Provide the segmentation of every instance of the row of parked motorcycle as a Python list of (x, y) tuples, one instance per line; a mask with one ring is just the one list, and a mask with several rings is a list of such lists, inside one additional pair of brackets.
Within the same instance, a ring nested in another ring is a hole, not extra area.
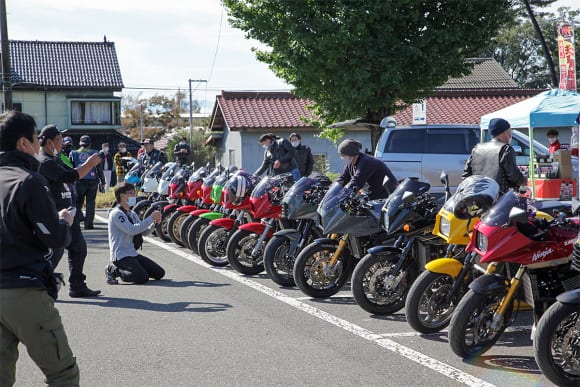
[(265, 270), (272, 281), (281, 286), (296, 286), (309, 297), (325, 298), (337, 293), (349, 280), (354, 298), (360, 307), (371, 314), (384, 315), (404, 310), (409, 325), (420, 333), (434, 333), (449, 327), (449, 343), (454, 353), (463, 358), (479, 356), (492, 347), (515, 318), (524, 301), (534, 309), (532, 335), (536, 361), (547, 378), (558, 385), (580, 385), (580, 255), (578, 203), (541, 203), (512, 191), (499, 196), (499, 187), (494, 180), (481, 176), (468, 177), (451, 195), (445, 173), (440, 177), (447, 194), (442, 197), (431, 194), (429, 184), (414, 178), (404, 178), (386, 200), (369, 200), (365, 194), (331, 182), (325, 175), (304, 177), (296, 181), (290, 173), (260, 178), (235, 167), (205, 166), (200, 168), (172, 163), (157, 164), (146, 170), (134, 159), (134, 166), (125, 177), (143, 192), (133, 210), (144, 218), (156, 209), (162, 210), (163, 219), (154, 232), (159, 238), (189, 249), (212, 266), (228, 266), (245, 275), (257, 275)]

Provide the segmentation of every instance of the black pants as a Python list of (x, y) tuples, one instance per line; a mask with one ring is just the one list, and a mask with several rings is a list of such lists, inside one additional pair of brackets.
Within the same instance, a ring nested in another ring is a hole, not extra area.
[(86, 208), (84, 222), (85, 228), (93, 226), (95, 211), (96, 202), (96, 198), (98, 190), (98, 180), (80, 180), (76, 182), (76, 201), (77, 215), (80, 219), (81, 214), (81, 210), (86, 198), (85, 210)]
[(128, 257), (118, 260), (114, 263), (115, 268), (112, 272), (115, 277), (119, 277), (126, 282), (131, 282), (139, 284), (144, 284), (151, 278), (158, 280), (165, 276), (165, 272), (163, 268), (150, 259), (141, 255), (134, 257)]
[[(83, 273), (84, 264), (87, 254), (87, 245), (82, 233), (79, 220), (76, 216), (71, 227), (71, 235), (72, 239), (70, 244), (66, 248), (68, 254), (69, 280), (69, 286), (71, 291), (78, 291), (83, 290), (86, 286), (86, 277)], [(62, 257), (65, 249), (59, 249), (54, 251), (52, 259), (53, 267), (56, 268)]]

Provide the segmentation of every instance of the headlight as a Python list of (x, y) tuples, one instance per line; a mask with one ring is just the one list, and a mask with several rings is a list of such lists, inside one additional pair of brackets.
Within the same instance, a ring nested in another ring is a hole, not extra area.
[(485, 253), (487, 250), (488, 241), (486, 236), (480, 232), (477, 232), (477, 248), (483, 253)]
[(440, 233), (446, 237), (449, 237), (450, 231), (450, 224), (449, 220), (443, 217), (441, 217), (440, 221), (440, 225), (439, 229)]

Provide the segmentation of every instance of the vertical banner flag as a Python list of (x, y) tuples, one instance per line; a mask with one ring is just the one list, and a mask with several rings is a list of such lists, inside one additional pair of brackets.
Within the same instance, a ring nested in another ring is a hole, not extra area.
[(557, 35), (559, 58), (559, 64), (560, 76), (559, 89), (576, 91), (575, 53), (574, 46), (574, 28), (573, 23), (562, 21), (557, 23)]

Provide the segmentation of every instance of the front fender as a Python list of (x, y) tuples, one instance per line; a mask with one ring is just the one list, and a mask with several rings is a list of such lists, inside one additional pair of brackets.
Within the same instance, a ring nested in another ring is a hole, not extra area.
[(239, 226), (239, 229), (247, 231), (251, 233), (260, 234), (264, 231), (266, 226), (263, 223), (259, 222), (250, 222)]
[(213, 220), (221, 218), (225, 215), (224, 214), (219, 212), (209, 212), (199, 215), (199, 218), (207, 219), (209, 220)]
[(190, 213), (191, 216), (199, 217), (201, 215), (205, 213), (210, 212), (210, 210), (208, 209), (198, 209), (200, 210), (195, 210)]
[(186, 205), (182, 206), (179, 206), (177, 209), (177, 211), (181, 212), (190, 213), (193, 211), (197, 210), (197, 206), (191, 205)]
[(381, 246), (376, 246), (371, 248), (367, 250), (367, 254), (373, 255), (377, 255), (385, 253), (392, 252), (399, 254), (402, 253), (402, 249), (399, 248), (394, 246), (386, 245), (379, 245)]
[(557, 301), (564, 304), (580, 304), (580, 289), (573, 289), (575, 290), (568, 291), (561, 294), (556, 297)]
[(168, 212), (177, 207), (178, 207), (178, 204), (174, 203), (171, 203), (167, 205), (163, 208), (163, 212)]
[(320, 246), (325, 245), (331, 245), (338, 246), (339, 242), (339, 240), (338, 239), (328, 238), (319, 238), (313, 241), (315, 242), (312, 243), (315, 243)]
[(227, 230), (231, 230), (235, 222), (235, 219), (227, 217), (223, 218), (222, 218), (211, 220), (210, 225), (222, 228), (224, 228)]
[(284, 229), (274, 233), (274, 236), (278, 236), (287, 238), (290, 240), (295, 240), (299, 239), (300, 235), (300, 232), (294, 229)]
[(475, 292), (481, 294), (485, 294), (504, 293), (508, 291), (508, 286), (504, 277), (497, 274), (485, 274), (475, 279), (475, 280), (470, 283), (469, 288)]
[(429, 271), (434, 273), (445, 274), (449, 275), (455, 279), (460, 273), (463, 267), (463, 263), (455, 259), (451, 258), (440, 258), (432, 260), (425, 265), (425, 269)]

